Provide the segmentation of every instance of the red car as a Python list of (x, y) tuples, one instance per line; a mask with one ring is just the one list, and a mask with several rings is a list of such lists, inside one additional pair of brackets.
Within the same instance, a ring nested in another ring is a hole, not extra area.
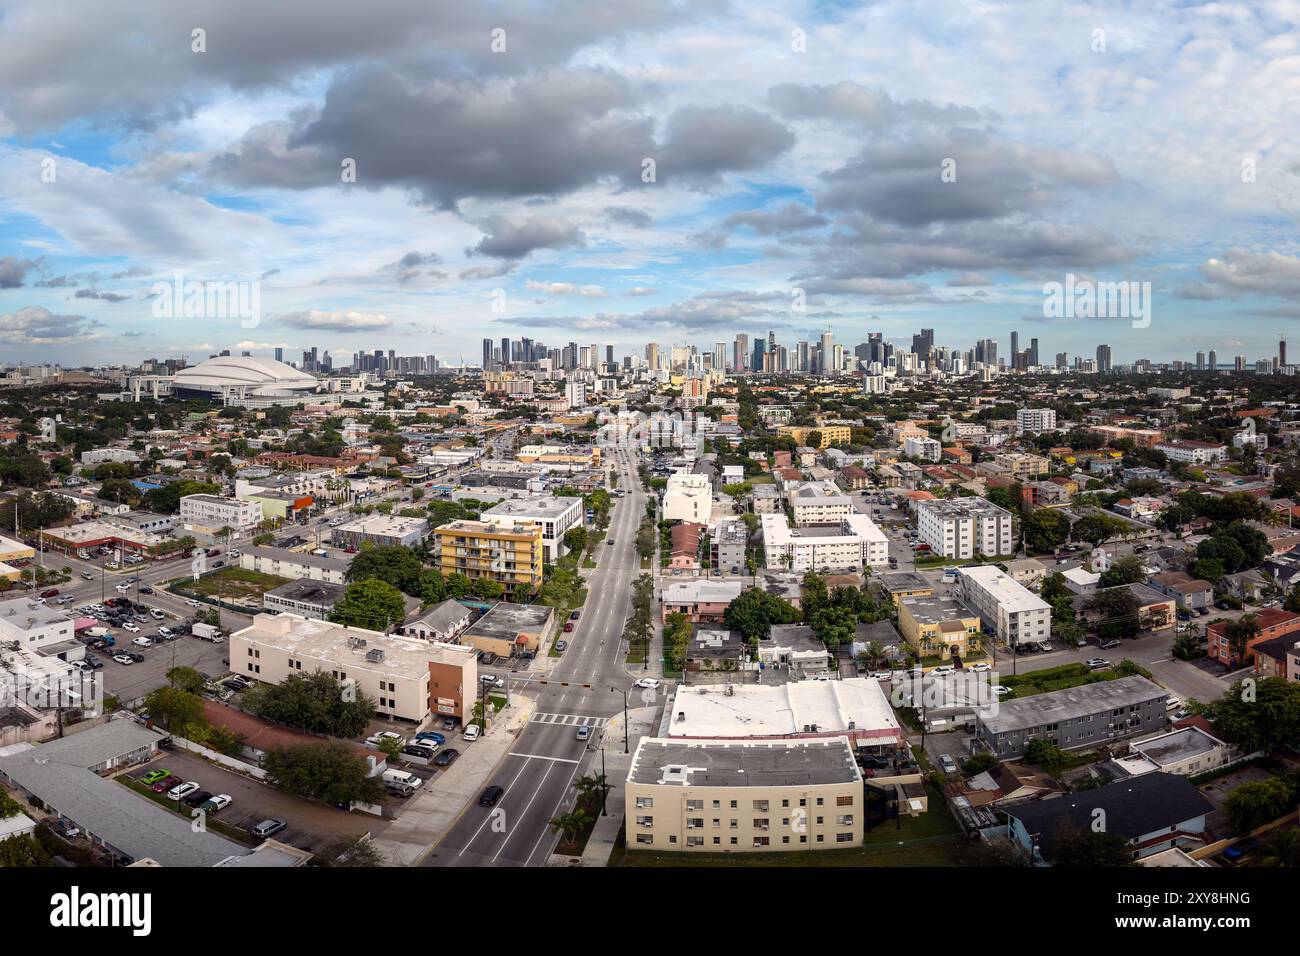
[(563, 628), (564, 632), (572, 632), (574, 628), (573, 622), (566, 622)]
[(153, 785), (151, 789), (156, 793), (164, 793), (183, 782), (182, 779), (174, 775), (169, 775)]

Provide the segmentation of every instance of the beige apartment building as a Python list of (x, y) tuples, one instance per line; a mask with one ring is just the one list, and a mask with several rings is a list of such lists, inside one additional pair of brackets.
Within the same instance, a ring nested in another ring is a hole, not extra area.
[(543, 582), (543, 561), (544, 555), (543, 526), (535, 522), (525, 522), (456, 520), (434, 530), (439, 571), (445, 576), (460, 572), (472, 579), (487, 578), (501, 583), (510, 599), (535, 595)]
[(230, 666), (234, 673), (271, 684), (279, 684), (292, 674), (308, 675), (320, 671), (348, 683), (375, 702), (376, 715), (420, 723), (432, 713), (465, 719), (466, 703), (471, 709), (478, 691), (477, 652), (472, 647), (401, 637), (286, 613), (277, 614), (256, 614), (251, 625), (230, 635)]
[(629, 849), (711, 852), (755, 852), (833, 849), (860, 846), (863, 837), (864, 785), (847, 737), (799, 740), (686, 740), (642, 737), (628, 774), (625, 792), (625, 819)]

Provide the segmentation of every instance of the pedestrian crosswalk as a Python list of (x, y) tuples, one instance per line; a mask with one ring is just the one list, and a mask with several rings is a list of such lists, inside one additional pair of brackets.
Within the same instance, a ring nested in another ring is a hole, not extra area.
[(542, 713), (535, 713), (532, 717), (530, 722), (535, 723), (577, 726), (589, 726), (595, 728), (602, 727), (608, 722), (608, 718), (604, 717), (570, 714)]

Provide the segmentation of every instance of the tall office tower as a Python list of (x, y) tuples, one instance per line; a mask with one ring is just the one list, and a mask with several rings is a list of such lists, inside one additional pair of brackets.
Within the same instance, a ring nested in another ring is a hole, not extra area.
[(579, 358), (579, 349), (576, 342), (571, 341), (566, 347), (566, 357), (565, 370), (571, 370), (576, 368)]
[(1217, 370), (1217, 352), (1214, 350), (1210, 350), (1208, 354), (1208, 368), (1211, 373)]
[(845, 363), (844, 352), (844, 348), (842, 344), (835, 344), (832, 350), (832, 370), (838, 374), (844, 367)]
[(321, 362), (321, 368), (326, 371), (332, 371), (332, 358), (329, 352), (325, 350)]
[(1246, 360), (1244, 356), (1239, 355), (1234, 358), (1234, 367), (1237, 372), (1244, 371)]
[(276, 347), (274, 350), (274, 357), (275, 361), (279, 362), (283, 362), (284, 351), (282, 347)]
[(493, 348), (493, 341), (489, 338), (482, 339), (482, 366), (484, 371), (490, 370), (492, 366)]
[(388, 354), (388, 366), (390, 369), (394, 367), (396, 362), (396, 354), (394, 349), (389, 349)]
[(1110, 344), (1099, 344), (1096, 349), (1096, 364), (1098, 373), (1106, 373), (1112, 371), (1112, 350)]
[(863, 342), (854, 347), (854, 357), (865, 362), (870, 362), (871, 358), (871, 344)]
[(1056, 368), (1061, 369), (1067, 368), (1069, 364), (1069, 357), (1067, 352), (1063, 352), (1061, 353), (1057, 353), (1055, 363)]
[(748, 369), (748, 338), (747, 334), (741, 333), (736, 336), (733, 345), (733, 370), (737, 373), (742, 373)]
[(822, 356), (819, 362), (819, 373), (823, 375), (827, 375), (827, 367), (832, 360), (833, 352), (833, 336), (831, 330), (827, 329), (821, 333), (820, 340), (820, 347)]
[(657, 371), (659, 366), (659, 347), (657, 343), (648, 343), (645, 347), (645, 355), (647, 366), (650, 371)]
[(531, 363), (535, 361), (534, 348), (534, 342), (532, 338), (524, 337), (520, 339), (521, 345), (521, 360), (526, 363)]
[(1196, 371), (1205, 371), (1205, 353), (1202, 351), (1197, 351), (1196, 356)]
[(767, 351), (770, 353), (775, 353), (776, 349), (776, 339), (774, 330), (769, 330)]
[(725, 342), (716, 342), (713, 351), (713, 367), (720, 371), (725, 371), (727, 350)]
[(1012, 331), (1010, 342), (1010, 356), (1012, 367), (1016, 367), (1016, 359), (1019, 353), (1019, 335), (1018, 331)]
[(1029, 353), (1029, 358), (1027, 364), (1030, 368), (1039, 366), (1039, 343), (1037, 338), (1031, 338)]
[(923, 359), (927, 359), (934, 345), (934, 329), (923, 329), (917, 334), (913, 335), (912, 340), (912, 351)]
[(600, 361), (600, 348), (598, 343), (592, 343), (589, 348), (588, 353), (588, 361), (584, 367), (596, 369)]
[(614, 346), (611, 344), (606, 344), (605, 349), (605, 361), (606, 365), (615, 365), (614, 354)]
[(589, 368), (593, 365), (593, 360), (590, 346), (581, 346), (580, 350), (579, 367), (584, 368)]
[(509, 368), (510, 364), (510, 339), (507, 337), (502, 337), (500, 341), (500, 348), (501, 360), (503, 368)]
[(750, 365), (751, 370), (755, 372), (762, 372), (765, 368), (766, 340), (757, 337), (754, 343), (753, 353)]
[(811, 351), (809, 343), (805, 340), (800, 340), (797, 344), (794, 364), (795, 370), (802, 373), (806, 373), (810, 372)]
[(1278, 349), (1278, 358), (1279, 366), (1284, 368), (1287, 364), (1286, 341), (1284, 337), (1280, 337)]

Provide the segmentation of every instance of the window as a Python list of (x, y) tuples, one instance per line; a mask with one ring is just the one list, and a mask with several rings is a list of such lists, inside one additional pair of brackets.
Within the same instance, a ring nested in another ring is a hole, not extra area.
[(841, 832), (836, 834), (836, 843), (844, 843), (853, 842), (853, 838), (854, 836), (852, 832)]
[(637, 797), (635, 804), (636, 808), (641, 809), (653, 808), (653, 797)]
[(653, 844), (654, 838), (652, 834), (637, 833), (636, 838), (636, 843), (644, 845), (648, 845)]
[(847, 806), (852, 806), (854, 803), (854, 799), (852, 795), (841, 795), (836, 798), (836, 805), (840, 807)]

